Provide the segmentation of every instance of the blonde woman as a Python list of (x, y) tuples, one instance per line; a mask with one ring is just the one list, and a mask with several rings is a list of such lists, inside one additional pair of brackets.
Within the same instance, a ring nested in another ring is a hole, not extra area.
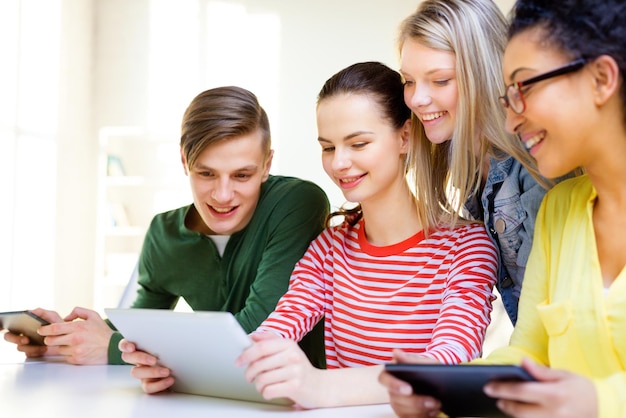
[[(416, 11), (402, 22), (399, 33), (401, 72), (405, 81), (404, 98), (413, 113), (413, 166), (428, 167), (421, 172), (430, 173), (430, 177), (422, 175), (415, 178), (415, 188), (420, 201), (435, 202), (444, 207), (453, 224), (459, 219), (458, 212), (484, 222), (493, 240), (499, 246), (500, 264), (497, 287), (512, 323), (516, 322), (518, 301), (526, 264), (532, 241), (536, 212), (549, 184), (541, 180), (531, 158), (504, 128), (505, 114), (497, 99), (504, 89), (501, 73), (502, 56), (506, 42), (506, 20), (496, 4), (490, 0), (425, 0)], [(427, 220), (434, 225), (438, 220), (432, 217)]]

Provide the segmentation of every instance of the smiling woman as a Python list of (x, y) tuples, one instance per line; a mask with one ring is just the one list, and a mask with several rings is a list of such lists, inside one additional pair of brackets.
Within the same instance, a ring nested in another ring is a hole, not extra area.
[(502, 55), (506, 41), (506, 21), (504, 15), (491, 0), (426, 0), (421, 2), (416, 12), (408, 16), (399, 27), (400, 70), (405, 81), (405, 101), (414, 113), (412, 165), (428, 167), (429, 177), (415, 177), (415, 188), (421, 201), (436, 201), (447, 210), (453, 223), (462, 218), (483, 221), (499, 251), (500, 265), (497, 287), (512, 324), (517, 319), (517, 307), (527, 261), (531, 246), (536, 212), (550, 182), (540, 176), (534, 162), (517, 139), (505, 130), (504, 112), (498, 100), (505, 88), (501, 75)]

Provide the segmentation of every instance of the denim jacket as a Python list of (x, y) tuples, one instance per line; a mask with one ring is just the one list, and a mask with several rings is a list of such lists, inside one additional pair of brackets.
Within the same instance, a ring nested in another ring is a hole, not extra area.
[(504, 307), (513, 324), (516, 324), (518, 303), (527, 260), (531, 249), (536, 216), (539, 207), (546, 191), (519, 162), (512, 157), (502, 160), (491, 158), (487, 180), (481, 196), (481, 209), (469, 202), (465, 207), (475, 219), (482, 219), (490, 236), (499, 249), (500, 258), (497, 288), (501, 295)]

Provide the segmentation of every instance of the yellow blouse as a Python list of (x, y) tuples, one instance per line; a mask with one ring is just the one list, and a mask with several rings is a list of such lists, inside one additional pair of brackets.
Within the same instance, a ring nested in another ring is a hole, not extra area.
[(608, 290), (604, 288), (593, 228), (592, 211), (596, 193), (588, 177), (584, 175), (558, 184), (546, 196), (538, 213), (533, 244), (527, 267), (521, 294), (518, 319), (509, 346), (496, 350), (486, 359), (490, 363), (506, 363), (519, 364), (524, 356), (555, 369), (564, 369), (592, 378), (597, 390), (600, 417), (626, 417), (626, 273), (623, 269)]

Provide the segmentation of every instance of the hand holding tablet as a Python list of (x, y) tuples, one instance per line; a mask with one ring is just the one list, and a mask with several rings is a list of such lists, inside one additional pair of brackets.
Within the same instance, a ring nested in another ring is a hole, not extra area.
[(414, 393), (431, 396), (439, 400), (442, 405), (442, 411), (451, 417), (501, 417), (505, 416), (496, 405), (497, 400), (486, 395), (483, 390), (486, 384), (493, 381), (534, 381), (535, 379), (522, 368), (518, 366), (508, 365), (453, 365), (431, 364), (387, 364), (384, 370), (400, 379), (410, 383), (413, 388)]

